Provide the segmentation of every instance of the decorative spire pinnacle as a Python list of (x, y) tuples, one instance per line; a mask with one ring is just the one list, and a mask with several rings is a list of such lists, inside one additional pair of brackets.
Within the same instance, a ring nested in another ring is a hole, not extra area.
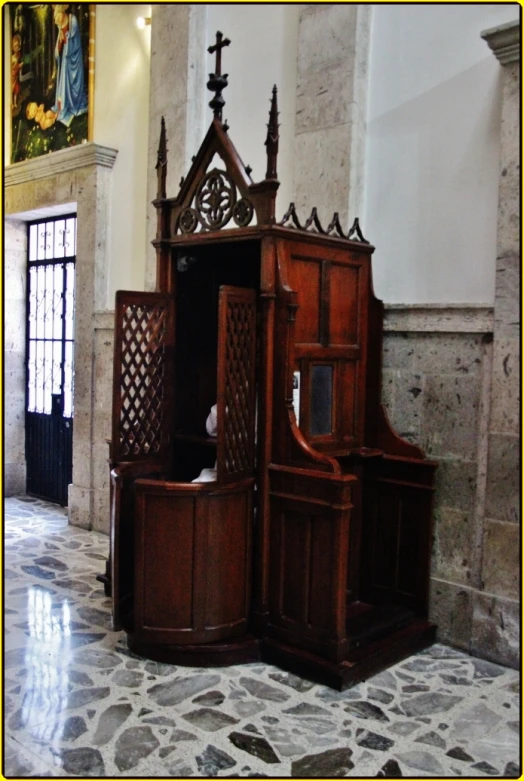
[(222, 111), (225, 101), (222, 96), (222, 90), (226, 88), (228, 84), (228, 74), (221, 74), (221, 49), (230, 44), (230, 39), (224, 38), (221, 32), (217, 30), (216, 37), (216, 41), (215, 45), (208, 47), (208, 52), (212, 54), (216, 52), (216, 58), (215, 73), (209, 74), (209, 79), (207, 86), (210, 91), (215, 92), (215, 94), (209, 105), (213, 110), (215, 118), (222, 120)]
[(265, 143), (267, 154), (267, 163), (266, 180), (270, 179), (277, 180), (277, 162), (279, 135), (278, 128), (279, 128), (278, 119), (279, 114), (277, 104), (277, 88), (275, 84), (272, 91), (271, 105), (269, 117), (269, 121), (267, 125), (267, 135)]
[(166, 186), (167, 164), (167, 141), (164, 115), (161, 118), (161, 129), (157, 157), (157, 162), (156, 166), (157, 174), (157, 199), (166, 199)]

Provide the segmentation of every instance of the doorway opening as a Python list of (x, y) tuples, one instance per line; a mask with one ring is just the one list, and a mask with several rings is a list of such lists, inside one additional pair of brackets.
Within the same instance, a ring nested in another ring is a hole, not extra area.
[(74, 344), (75, 279), (77, 219), (75, 213), (28, 223), (26, 381), (25, 442), (27, 474), (26, 485), (27, 493), (66, 506), (68, 501), (68, 487), (72, 480), (72, 467)]

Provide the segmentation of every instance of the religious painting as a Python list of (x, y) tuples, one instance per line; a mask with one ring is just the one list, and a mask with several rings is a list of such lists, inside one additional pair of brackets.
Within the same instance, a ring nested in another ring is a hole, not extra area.
[(82, 3), (54, 4), (10, 3), (11, 85), (11, 164), (83, 143), (92, 138), (94, 85), (92, 49), (94, 37), (94, 5)]

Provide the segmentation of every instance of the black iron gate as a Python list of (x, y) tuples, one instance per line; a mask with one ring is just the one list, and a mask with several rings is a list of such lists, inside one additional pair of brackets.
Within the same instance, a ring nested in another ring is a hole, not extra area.
[(26, 418), (25, 422), (27, 483), (27, 493), (67, 506), (68, 486), (72, 479), (73, 383), (73, 348), (76, 242), (76, 215), (67, 215), (28, 224), (27, 330)]

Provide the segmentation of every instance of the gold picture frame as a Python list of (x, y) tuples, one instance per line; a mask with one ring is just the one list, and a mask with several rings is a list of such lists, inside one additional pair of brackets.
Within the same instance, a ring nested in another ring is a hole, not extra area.
[(78, 3), (45, 4), (11, 3), (10, 7), (11, 73), (11, 163), (15, 163), (92, 140), (94, 123), (94, 70), (95, 4)]

